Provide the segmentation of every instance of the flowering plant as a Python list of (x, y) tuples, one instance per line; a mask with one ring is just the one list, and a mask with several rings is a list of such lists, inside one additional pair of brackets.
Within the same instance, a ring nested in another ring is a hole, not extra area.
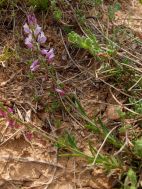
[[(49, 63), (53, 60), (54, 56), (54, 49), (52, 48), (48, 50), (43, 48), (41, 48), (41, 45), (45, 44), (45, 43), (47, 39), (41, 27), (37, 24), (37, 20), (34, 14), (31, 14), (27, 16), (27, 21), (23, 26), (24, 32), (26, 36), (25, 40), (25, 44), (27, 47), (28, 48), (35, 52), (39, 55), (39, 54), (43, 57), (45, 61)], [(31, 72), (33, 72), (37, 70), (40, 66), (40, 56), (38, 56), (38, 59), (34, 60), (31, 65), (30, 68)]]
[[(31, 14), (27, 16), (27, 21), (23, 26), (24, 32), (26, 36), (25, 41), (25, 45), (30, 49), (38, 55), (38, 58), (35, 59), (30, 66), (31, 73), (32, 72), (34, 72), (40, 68), (41, 63), (43, 59), (45, 63), (51, 63), (55, 55), (54, 54), (54, 50), (53, 48), (49, 49), (42, 48), (43, 44), (45, 44), (47, 40), (47, 39), (41, 27), (37, 24), (37, 20), (34, 14)], [(60, 96), (64, 96), (65, 94), (64, 90), (63, 90), (59, 88), (55, 88), (55, 92), (57, 92)], [(48, 71), (49, 73), (49, 70)]]

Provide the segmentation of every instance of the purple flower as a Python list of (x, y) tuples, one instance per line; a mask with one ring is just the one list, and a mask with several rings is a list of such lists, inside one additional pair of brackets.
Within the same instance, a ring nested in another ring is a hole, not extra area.
[(10, 127), (14, 127), (15, 123), (15, 120), (8, 120), (8, 126)]
[(46, 57), (49, 62), (53, 60), (51, 59), (53, 59), (55, 55), (54, 54), (54, 49), (52, 48), (47, 52)]
[(43, 43), (45, 43), (47, 39), (44, 34), (45, 33), (41, 31), (39, 35), (38, 34), (38, 38), (37, 41), (42, 44)]
[(36, 36), (40, 35), (38, 34), (41, 33), (41, 29), (43, 29), (38, 25), (37, 25), (34, 31), (34, 35)]
[(49, 51), (45, 49), (43, 49), (41, 50), (41, 54), (46, 56), (46, 57), (49, 62), (53, 59), (55, 55), (54, 54), (54, 49), (52, 47)]
[(55, 88), (55, 91), (62, 96), (66, 95), (65, 94), (65, 91), (61, 89), (57, 88)]
[(31, 31), (27, 23), (26, 23), (23, 25), (24, 31), (26, 34), (30, 34), (31, 32)]
[(12, 108), (8, 108), (9, 113), (14, 113), (13, 109)]
[(33, 134), (30, 132), (25, 132), (25, 135), (28, 140), (31, 141), (33, 137)]
[(28, 23), (29, 25), (33, 25), (37, 24), (37, 20), (34, 14), (29, 14), (27, 17)]
[(48, 50), (44, 49), (42, 49), (41, 52), (41, 54), (46, 56), (48, 52)]
[(32, 72), (37, 70), (39, 67), (39, 62), (40, 61), (36, 60), (31, 64), (30, 68)]
[(32, 35), (30, 33), (27, 38), (26, 36), (25, 43), (26, 44), (28, 48), (32, 48), (33, 47), (32, 40), (33, 42)]

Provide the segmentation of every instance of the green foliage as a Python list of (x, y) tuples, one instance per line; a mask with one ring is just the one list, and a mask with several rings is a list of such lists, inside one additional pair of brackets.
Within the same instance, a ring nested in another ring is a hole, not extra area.
[(3, 6), (7, 1), (8, 0), (0, 0), (0, 6)]
[(140, 157), (142, 157), (142, 138), (138, 139), (134, 142), (134, 150), (136, 154)]
[(68, 40), (74, 44), (75, 44), (79, 47), (89, 51), (92, 55), (95, 55), (101, 51), (100, 46), (99, 48), (99, 43), (98, 43), (96, 38), (95, 35), (91, 34), (93, 35), (89, 37), (81, 36), (73, 31), (72, 32), (68, 34)]
[(116, 2), (114, 4), (109, 6), (108, 13), (109, 19), (112, 20), (115, 18), (115, 13), (121, 9), (121, 7), (120, 3)]
[(61, 20), (62, 16), (62, 10), (61, 12), (60, 8), (57, 7), (57, 0), (51, 0), (50, 5), (51, 3), (51, 10), (53, 11), (53, 15), (54, 19), (58, 21)]
[(75, 45), (80, 48), (82, 48), (89, 51), (93, 56), (98, 56), (96, 57), (100, 58), (99, 56), (103, 55), (103, 53), (106, 57), (112, 55), (115, 51), (115, 49), (111, 46), (109, 44), (106, 50), (103, 50), (100, 46), (99, 42), (97, 41), (96, 37), (93, 33), (89, 32), (87, 33), (89, 33), (87, 37), (85, 36), (81, 36), (75, 32), (73, 31), (68, 34), (68, 38), (69, 42), (73, 43)]
[(73, 102), (78, 111), (79, 111), (81, 115), (86, 116), (87, 116), (87, 115), (79, 100), (78, 101), (77, 97), (73, 96), (72, 99)]
[(70, 147), (74, 149), (78, 149), (77, 146), (75, 138), (72, 134), (67, 133), (66, 132), (63, 136), (58, 139), (57, 146), (60, 148), (66, 147)]
[(117, 147), (118, 147), (118, 148), (122, 146), (121, 142), (111, 133), (110, 135), (109, 133), (110, 131), (109, 130), (106, 126), (99, 117), (98, 121), (101, 127), (103, 136), (106, 137), (108, 135), (107, 141), (111, 144), (112, 144)]
[(137, 178), (136, 174), (133, 169), (130, 168), (127, 174), (127, 176), (124, 183), (124, 189), (137, 189)]
[(36, 9), (41, 10), (47, 10), (49, 6), (49, 0), (29, 0), (30, 5), (34, 6)]
[(58, 21), (59, 20), (61, 20), (62, 16), (62, 11), (58, 8), (56, 8), (53, 13), (54, 19)]
[(130, 98), (129, 100), (131, 104), (132, 102), (132, 106), (134, 110), (134, 111), (140, 114), (142, 114), (142, 100), (137, 101), (134, 99)]
[(111, 170), (119, 168), (122, 168), (122, 162), (121, 164), (120, 160), (113, 156), (110, 156), (104, 155), (101, 153), (99, 153), (96, 159), (97, 150), (90, 142), (89, 144), (90, 150), (94, 158), (92, 158), (92, 162), (89, 163), (94, 163), (94, 159), (96, 160), (95, 163), (96, 164), (103, 166), (107, 171), (111, 171)]

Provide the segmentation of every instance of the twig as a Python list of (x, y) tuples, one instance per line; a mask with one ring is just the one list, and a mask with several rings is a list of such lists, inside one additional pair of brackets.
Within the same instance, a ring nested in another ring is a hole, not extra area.
[(109, 131), (109, 132), (106, 136), (104, 140), (96, 154), (95, 158), (92, 164), (93, 166), (95, 164), (100, 152), (102, 149), (107, 140), (107, 139), (112, 132), (117, 128), (119, 127), (117, 126), (115, 127)]
[(7, 156), (1, 156), (0, 159), (0, 161), (9, 161), (7, 160), (11, 161), (11, 160), (20, 162), (29, 163), (36, 163), (45, 164), (56, 167), (64, 169), (65, 168), (61, 165), (53, 162), (49, 162), (44, 160), (37, 160), (30, 157), (24, 158), (13, 157)]
[(18, 74), (22, 71), (20, 69), (19, 71), (11, 76), (8, 80), (1, 83), (0, 82), (0, 87), (3, 87), (13, 80), (17, 74)]

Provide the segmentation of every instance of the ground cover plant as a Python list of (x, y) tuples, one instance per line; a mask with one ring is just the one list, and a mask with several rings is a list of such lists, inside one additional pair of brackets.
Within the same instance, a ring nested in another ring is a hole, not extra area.
[(0, 4), (1, 15), (0, 20), (0, 28), (1, 32), (0, 45), (0, 146), (1, 155), (0, 160), (1, 175), (0, 182), (1, 188), (33, 188), (37, 189), (48, 188), (91, 188), (102, 189), (113, 188), (136, 189), (142, 187), (141, 165), (142, 161), (142, 100), (142, 61), (141, 57), (142, 49), (141, 20), (138, 14), (138, 9), (142, 14), (141, 1), (132, 1), (124, 2), (120, 1), (84, 0), (73, 1), (63, 0), (31, 0), (22, 2), (17, 0), (2, 0)]

